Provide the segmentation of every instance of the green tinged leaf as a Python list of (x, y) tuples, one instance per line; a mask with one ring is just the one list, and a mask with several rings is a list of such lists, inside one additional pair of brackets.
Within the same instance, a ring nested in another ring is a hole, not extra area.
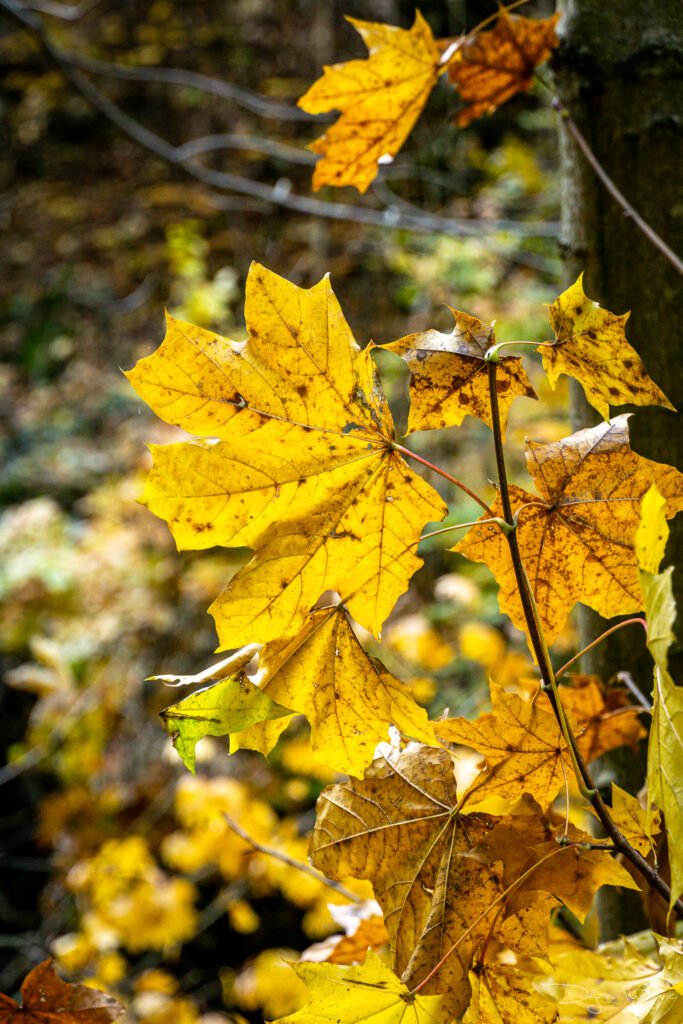
[(240, 673), (203, 688), (164, 710), (160, 716), (180, 756), (188, 769), (195, 773), (195, 748), (198, 741), (205, 736), (222, 736), (243, 730), (256, 723), (281, 718), (291, 714), (290, 710), (280, 706)]

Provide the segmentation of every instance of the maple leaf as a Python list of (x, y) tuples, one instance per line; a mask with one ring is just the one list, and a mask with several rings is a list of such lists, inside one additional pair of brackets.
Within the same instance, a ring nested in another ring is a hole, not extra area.
[(631, 846), (644, 856), (650, 853), (654, 845), (653, 836), (660, 831), (661, 816), (658, 811), (653, 815), (649, 815), (646, 809), (641, 806), (638, 799), (620, 788), (616, 783), (612, 782), (612, 805), (610, 814), (614, 823), (629, 842)]
[(402, 752), (387, 746), (366, 772), (364, 780), (331, 787), (321, 794), (310, 848), (314, 866), (336, 880), (351, 877), (369, 879), (382, 909), (393, 952), (395, 968), (405, 983), (412, 986), (423, 981), (445, 954), (450, 953), (424, 990), (444, 992), (448, 1011), (457, 1016), (465, 1010), (471, 994), (467, 975), (477, 948), (486, 934), (502, 896), (501, 877), (496, 865), (485, 866), (463, 855), (484, 838), (495, 820), (484, 814), (459, 814), (452, 759), (447, 751), (411, 744)]
[(449, 62), (448, 72), (450, 81), (457, 87), (463, 101), (467, 104), (458, 116), (457, 123), (463, 128), (476, 119), (490, 113), (519, 92), (528, 90), (533, 82), (533, 73), (536, 66), (546, 61), (557, 44), (555, 29), (559, 14), (543, 20), (528, 19), (502, 10), (492, 31), (480, 33), (460, 47)]
[(620, 944), (609, 943), (603, 949), (570, 951), (554, 958), (552, 974), (538, 983), (538, 988), (556, 1003), (562, 1024), (584, 1024), (588, 1020), (601, 1024), (679, 1024), (683, 993), (683, 942), (644, 934), (643, 938), (650, 938), (653, 949), (641, 952), (630, 938), (623, 939)]
[[(345, 774), (360, 776), (373, 758), (377, 744), (388, 738), (388, 727), (391, 723), (403, 734), (431, 745), (436, 743), (426, 712), (414, 700), (408, 687), (390, 674), (381, 663), (367, 655), (358, 641), (342, 606), (315, 611), (295, 638), (273, 642), (262, 652), (260, 664), (264, 676), (259, 685), (263, 695), (293, 711), (305, 714), (311, 724), (311, 744), (317, 758)], [(257, 749), (267, 756), (287, 722), (283, 721), (251, 729), (234, 737), (232, 747)]]
[(542, 807), (547, 809), (572, 773), (572, 764), (561, 730), (553, 713), (538, 706), (541, 698), (536, 701), (527, 701), (491, 682), (490, 686), (492, 712), (483, 714), (474, 722), (461, 718), (452, 718), (435, 724), (435, 732), (440, 739), (470, 747), (483, 755), (487, 761), (487, 770), (476, 777), (467, 792), (467, 798), (475, 805), (494, 793), (512, 802), (526, 793), (534, 797)]
[(472, 989), (472, 1000), (463, 1018), (463, 1024), (508, 1024), (513, 1021), (523, 1024), (550, 1024), (557, 1019), (558, 1011), (554, 1002), (534, 989), (534, 975), (507, 965), (479, 963), (470, 974)]
[(194, 773), (196, 765), (195, 748), (198, 741), (205, 736), (221, 736), (243, 730), (257, 722), (281, 718), (291, 714), (290, 709), (281, 707), (247, 678), (244, 670), (259, 648), (255, 645), (250, 645), (206, 672), (193, 677), (151, 677), (168, 682), (171, 678), (175, 685), (185, 685), (191, 682), (210, 682), (213, 678), (217, 680), (163, 710), (160, 717), (186, 767)]
[(505, 887), (516, 883), (514, 896), (509, 899), (507, 910), (514, 913), (539, 892), (548, 893), (567, 906), (580, 922), (585, 919), (596, 892), (603, 884), (638, 890), (638, 886), (627, 870), (606, 850), (587, 848), (582, 844), (595, 844), (595, 838), (569, 824), (566, 835), (543, 817), (537, 804), (527, 796), (519, 813), (500, 819), (468, 855), (486, 864), (502, 862)]
[(312, 999), (303, 1008), (272, 1024), (312, 1024), (323, 1021), (339, 1024), (340, 1020), (361, 1024), (371, 1019), (376, 1024), (447, 1024), (448, 1018), (442, 1011), (442, 997), (438, 995), (413, 995), (375, 953), (369, 952), (364, 965), (348, 967), (335, 964), (293, 963), (292, 968), (309, 989)]
[(326, 184), (338, 186), (351, 185), (364, 193), (376, 176), (379, 164), (393, 159), (413, 127), (445, 66), (441, 64), (441, 50), (423, 16), (416, 10), (414, 25), (408, 30), (384, 24), (347, 19), (360, 34), (369, 51), (369, 57), (325, 67), (323, 75), (297, 103), (301, 108), (312, 115), (339, 109), (340, 119), (310, 146), (311, 150), (324, 156), (316, 165), (313, 177), (314, 190)]
[(411, 471), (395, 450), (392, 420), (368, 352), (359, 351), (327, 279), (308, 290), (299, 288), (255, 264), (248, 276), (245, 310), (249, 339), (244, 346), (171, 318), (165, 340), (157, 352), (141, 360), (128, 376), (135, 389), (163, 419), (196, 434), (219, 439), (152, 447), (154, 463), (143, 498), (150, 510), (167, 521), (179, 548), (201, 549), (217, 545), (254, 548), (254, 557), (233, 578), (211, 608), (223, 649), (239, 648), (246, 638), (262, 643), (297, 633), (320, 596), (329, 589), (343, 594), (354, 619), (376, 634), (421, 561), (414, 552), (424, 523), (442, 518), (447, 508), (433, 489)]
[[(455, 327), (450, 334), (430, 330), (410, 335), (378, 348), (389, 351), (403, 358), (410, 368), (410, 388), (411, 402), (407, 432), (460, 425), (467, 414), (473, 416), (492, 426), (487, 364), (484, 360), (485, 353), (495, 342), (493, 327), (469, 315), (450, 308), (455, 320)], [(503, 436), (510, 406), (517, 396), (537, 398), (519, 357), (506, 357), (499, 360), (496, 384)]]
[(599, 304), (585, 296), (582, 273), (573, 285), (560, 295), (549, 307), (550, 321), (556, 337), (555, 344), (543, 344), (538, 350), (542, 355), (543, 365), (553, 389), (559, 376), (565, 374), (579, 381), (589, 402), (606, 421), (609, 417), (609, 406), (629, 403), (641, 406), (661, 405), (675, 412), (674, 407), (660, 389), (647, 374), (643, 363), (635, 350), (626, 339), (625, 326), (630, 314), (619, 316), (600, 308)]
[(562, 705), (574, 715), (578, 726), (577, 745), (584, 759), (589, 762), (620, 746), (630, 746), (634, 748), (648, 734), (638, 718), (640, 709), (628, 706), (628, 697), (622, 690), (607, 687), (595, 676), (572, 675), (568, 684), (561, 686)]
[(26, 977), (21, 986), (22, 1006), (7, 995), (0, 994), (0, 1021), (15, 1024), (105, 1024), (118, 1018), (124, 1013), (124, 1007), (112, 997), (96, 989), (81, 985), (74, 985), (63, 982), (55, 972), (53, 960), (49, 959), (36, 966)]
[[(573, 606), (580, 600), (605, 617), (635, 612), (643, 606), (633, 541), (639, 521), (639, 502), (654, 480), (666, 500), (665, 515), (671, 519), (683, 506), (683, 475), (672, 467), (653, 462), (634, 453), (629, 446), (628, 415), (621, 415), (606, 423), (580, 431), (560, 441), (548, 444), (526, 443), (526, 463), (541, 496), (510, 485), (511, 506), (517, 515), (517, 540), (548, 643), (552, 643), (562, 629)], [(489, 567), (500, 586), (499, 605), (517, 627), (524, 630), (526, 623), (507, 543), (497, 525), (483, 524), (474, 526), (454, 550)], [(493, 507), (493, 516), (502, 516), (502, 503), (498, 495)]]

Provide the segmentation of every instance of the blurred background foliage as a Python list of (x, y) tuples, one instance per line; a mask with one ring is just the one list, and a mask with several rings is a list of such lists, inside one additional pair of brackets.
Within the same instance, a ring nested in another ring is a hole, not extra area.
[[(545, 339), (548, 331), (544, 307), (558, 292), (556, 139), (551, 112), (533, 92), (463, 132), (453, 127), (454, 94), (438, 90), (403, 152), (366, 197), (322, 191), (318, 199), (353, 207), (342, 219), (307, 215), (291, 207), (290, 196), (310, 197), (311, 154), (304, 148), (321, 129), (294, 104), (324, 64), (362, 54), (362, 45), (342, 15), (409, 25), (414, 6), (401, 0), (172, 0), (66, 3), (34, 1), (33, 10), (47, 36), (123, 111), (176, 147), (193, 144), (202, 165), (234, 175), (235, 189), (207, 185), (150, 153), (99, 112), (27, 32), (0, 7), (0, 217), (4, 230), (0, 300), (0, 553), (1, 741), (6, 764), (0, 771), (0, 991), (12, 992), (29, 969), (51, 953), (70, 980), (86, 979), (125, 998), (133, 1021), (190, 1023), (279, 1017), (300, 1005), (302, 987), (285, 962), (339, 930), (341, 895), (282, 860), (259, 851), (230, 829), (226, 814), (257, 842), (303, 863), (317, 794), (333, 775), (314, 760), (303, 725), (286, 732), (270, 764), (245, 750), (228, 759), (224, 741), (202, 740), (197, 778), (184, 771), (155, 714), (179, 695), (145, 679), (155, 673), (192, 673), (210, 664), (217, 639), (205, 609), (247, 553), (177, 553), (164, 526), (137, 504), (148, 462), (144, 441), (173, 442), (181, 433), (151, 418), (119, 372), (156, 347), (162, 337), (164, 309), (238, 339), (244, 336), (241, 295), (252, 257), (304, 287), (328, 272), (360, 344), (386, 342), (431, 325), (450, 331), (446, 303), (497, 323), (498, 339)], [(435, 715), (449, 707), (467, 715), (484, 702), (489, 673), (501, 683), (523, 675), (530, 666), (524, 643), (498, 614), (495, 590), (485, 569), (446, 552), (458, 534), (424, 543), (425, 565), (387, 624), (382, 643), (369, 645)], [(410, 443), (481, 490), (495, 473), (488, 429), (468, 419), (463, 430), (415, 434)], [(514, 473), (523, 474), (522, 438), (555, 439), (566, 429), (565, 394), (550, 394), (533, 356), (530, 370), (542, 402), (518, 401), (507, 433)], [(420, 6), (438, 36), (457, 36), (496, 8), (483, 0), (429, 0)], [(407, 422), (406, 372), (399, 360), (387, 355), (378, 360), (400, 428)], [(157, 80), (159, 68), (188, 69), (239, 88), (232, 97)], [(466, 227), (461, 233), (410, 231), (392, 226), (404, 211), (434, 213)], [(474, 518), (477, 508), (433, 479), (451, 505), (450, 523)], [(361, 223), (352, 214), (356, 210), (384, 210), (384, 226)], [(270, 200), (241, 193), (243, 182), (268, 185)], [(539, 2), (524, 13), (546, 15), (550, 6)], [(369, 900), (372, 892), (355, 883), (356, 895)]]

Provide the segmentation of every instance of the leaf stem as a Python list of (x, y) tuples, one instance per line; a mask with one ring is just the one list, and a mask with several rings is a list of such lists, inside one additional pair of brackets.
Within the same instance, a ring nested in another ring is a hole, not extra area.
[(492, 517), (490, 518), (483, 518), (473, 521), (455, 524), (432, 531), (424, 534), (419, 538), (420, 542), (441, 535), (457, 530), (469, 528), (480, 525), (492, 523), (498, 525), (504, 533), (509, 532), (511, 528), (507, 522), (499, 517)]
[(492, 509), (472, 490), (460, 480), (418, 454), (399, 444), (394, 442), (392, 447), (403, 455), (415, 460), (447, 480), (465, 493), (475, 501), (486, 512), (488, 516), (493, 517)]
[(584, 655), (601, 643), (605, 639), (622, 628), (635, 624), (642, 625), (647, 635), (647, 623), (645, 619), (641, 617), (635, 617), (620, 622), (611, 627), (604, 632), (570, 659), (555, 672), (555, 678), (559, 679), (566, 671), (570, 667)]
[[(670, 888), (657, 872), (639, 852), (635, 850), (615, 824), (592, 778), (565, 714), (561, 701), (539, 615), (520, 552), (517, 533), (513, 531), (506, 535), (532, 647), (541, 673), (542, 687), (547, 695), (568, 747), (580, 790), (592, 805), (606, 833), (612, 840), (617, 851), (621, 853), (636, 867), (646, 880), (669, 904), (671, 896)], [(490, 403), (501, 499), (505, 521), (514, 526), (505, 463), (496, 386), (497, 363), (488, 361)], [(679, 898), (672, 907), (683, 919), (683, 901)]]
[(528, 340), (511, 340), (509, 341), (499, 342), (489, 348), (485, 354), (485, 361), (497, 361), (498, 356), (498, 352), (502, 349), (514, 346), (521, 346), (532, 347), (536, 349), (543, 347), (555, 347), (556, 342), (540, 342)]

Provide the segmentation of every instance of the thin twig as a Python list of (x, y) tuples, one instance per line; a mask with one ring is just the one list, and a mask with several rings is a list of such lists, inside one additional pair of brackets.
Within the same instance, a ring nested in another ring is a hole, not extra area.
[[(40, 19), (15, 0), (0, 0), (0, 8), (32, 34), (45, 52), (60, 68), (65, 76), (90, 104), (131, 139), (165, 162), (181, 170), (209, 187), (233, 192), (301, 214), (332, 220), (350, 222), (393, 230), (409, 230), (422, 233), (462, 237), (478, 237), (499, 231), (507, 231), (525, 237), (554, 237), (558, 227), (551, 223), (538, 223), (503, 220), (485, 222), (406, 212), (390, 207), (383, 210), (337, 202), (330, 202), (293, 193), (288, 179), (283, 179), (274, 186), (252, 181), (239, 175), (206, 167), (195, 159), (183, 157), (181, 150), (147, 128), (124, 111), (87, 78), (79, 68), (77, 58), (54, 43), (45, 31)], [(503, 253), (504, 258), (515, 261), (515, 254)]]
[(340, 883), (328, 878), (309, 865), (295, 859), (275, 848), (266, 846), (255, 839), (225, 812), (222, 816), (230, 829), (257, 851), (280, 861), (288, 866), (312, 877), (321, 883), (336, 891), (350, 901), (357, 903), (363, 903), (362, 898), (352, 892)]
[(571, 658), (555, 672), (555, 678), (558, 679), (574, 664), (584, 655), (601, 643), (605, 639), (622, 628), (635, 624), (641, 624), (647, 635), (647, 624), (646, 620), (640, 617), (635, 617), (630, 619), (620, 622), (611, 627), (604, 632)]
[(639, 688), (628, 671), (618, 671), (613, 678), (617, 681), (621, 683), (625, 686), (638, 702), (643, 709), (651, 713), (652, 711), (652, 703)]
[(680, 275), (683, 275), (683, 261), (638, 213), (609, 176), (598, 160), (580, 129), (559, 97), (554, 96), (551, 102), (553, 109), (557, 111), (563, 122), (595, 174), (608, 192), (622, 209), (624, 213), (659, 252), (664, 256)]
[[(579, 748), (563, 708), (533, 594), (522, 559), (515, 530), (506, 535), (529, 635), (543, 681), (543, 686), (568, 747), (580, 789), (591, 803), (602, 825), (618, 852), (622, 853), (639, 871), (651, 887), (670, 904), (671, 890), (661, 876), (629, 842), (614, 822), (592, 778), (585, 760)], [(502, 440), (496, 384), (497, 362), (489, 362), (489, 390), (494, 440), (499, 476), (499, 485), (505, 520), (514, 525), (509, 493)], [(677, 899), (671, 908), (683, 919), (683, 900)]]

